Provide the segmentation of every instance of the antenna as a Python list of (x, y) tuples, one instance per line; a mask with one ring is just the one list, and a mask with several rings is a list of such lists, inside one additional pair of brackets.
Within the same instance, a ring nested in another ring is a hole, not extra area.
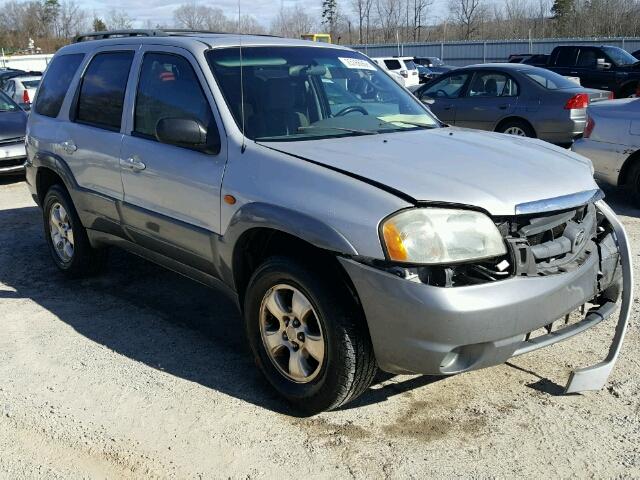
[(241, 25), (241, 0), (238, 0), (238, 24), (239, 46), (240, 79), (241, 107), (241, 122), (242, 136), (241, 153), (244, 153), (246, 149), (245, 134), (245, 120), (244, 97), (243, 70), (242, 38)]

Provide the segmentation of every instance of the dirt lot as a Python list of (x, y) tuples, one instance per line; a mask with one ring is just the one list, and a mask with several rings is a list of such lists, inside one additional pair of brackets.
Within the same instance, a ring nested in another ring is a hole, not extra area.
[[(379, 382), (358, 401), (339, 411), (308, 419), (292, 417), (285, 406), (272, 394), (249, 359), (235, 307), (220, 294), (125, 253), (113, 252), (106, 275), (86, 281), (65, 281), (53, 267), (43, 239), (40, 213), (31, 200), (24, 182), (1, 181), (0, 187), (0, 478), (282, 478), (287, 475), (303, 478), (333, 478), (518, 477), (640, 477), (640, 315), (636, 308), (620, 361), (606, 390), (568, 397), (559, 395), (571, 369), (603, 358), (614, 326), (610, 321), (572, 340), (513, 360), (510, 364), (445, 379), (425, 377), (396, 377)], [(640, 247), (640, 211), (627, 206), (621, 195), (610, 192), (610, 200), (625, 221), (635, 253)], [(640, 279), (640, 259), (636, 257), (636, 278)]]

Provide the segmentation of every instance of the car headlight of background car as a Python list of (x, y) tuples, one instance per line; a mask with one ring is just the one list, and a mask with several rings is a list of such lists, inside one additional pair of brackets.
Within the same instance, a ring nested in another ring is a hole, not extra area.
[(496, 257), (506, 254), (506, 248), (502, 237), (493, 221), (483, 213), (471, 210), (436, 208), (415, 208), (399, 212), (388, 218), (382, 224), (382, 240), (388, 258), (393, 261), (414, 264), (437, 264), (452, 263)]

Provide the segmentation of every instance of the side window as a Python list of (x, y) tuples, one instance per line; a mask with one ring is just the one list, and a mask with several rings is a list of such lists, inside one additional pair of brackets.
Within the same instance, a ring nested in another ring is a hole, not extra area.
[(211, 132), (216, 131), (215, 121), (209, 104), (191, 64), (183, 57), (177, 55), (162, 53), (149, 53), (144, 56), (136, 96), (134, 134), (155, 139), (156, 125), (163, 118), (175, 118), (196, 120)]
[(398, 70), (402, 68), (402, 67), (399, 61), (394, 59), (390, 59), (392, 60), (384, 60), (385, 66), (386, 64), (387, 69), (392, 70)]
[(439, 98), (458, 98), (461, 94), (464, 86), (468, 79), (469, 74), (465, 73), (453, 74), (437, 82), (422, 92), (421, 98), (428, 97), (436, 99)]
[(578, 67), (592, 68), (591, 67), (595, 68), (597, 64), (597, 52), (593, 49), (589, 48), (585, 49), (580, 49), (577, 64)]
[(569, 66), (567, 67), (575, 66), (577, 53), (577, 48), (560, 48), (560, 49), (556, 58), (555, 63), (556, 66)]
[(518, 92), (517, 84), (507, 75), (499, 73), (476, 73), (470, 86), (468, 96), (473, 97), (494, 97), (517, 96)]
[(84, 54), (69, 54), (55, 57), (49, 66), (38, 91), (35, 107), (36, 113), (50, 117), (57, 117), (70, 84), (84, 57)]
[(15, 92), (15, 82), (11, 80), (11, 81), (8, 82), (7, 87), (7, 93), (11, 96), (13, 96)]
[(131, 51), (122, 51), (120, 52), (109, 52), (97, 54), (91, 61), (85, 73), (81, 83), (77, 106), (76, 120), (79, 122), (116, 131), (120, 129), (126, 87), (130, 69), (135, 53)]

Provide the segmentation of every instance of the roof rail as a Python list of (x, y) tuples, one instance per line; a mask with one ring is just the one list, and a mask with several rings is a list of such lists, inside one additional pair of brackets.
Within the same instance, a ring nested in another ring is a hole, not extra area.
[(166, 36), (169, 34), (163, 30), (153, 29), (130, 29), (126, 30), (100, 31), (99, 32), (85, 33), (77, 35), (74, 39), (74, 43), (92, 40), (96, 40), (112, 38), (133, 37), (142, 36), (146, 37), (153, 36)]
[[(138, 37), (163, 36), (167, 36), (189, 34), (207, 34), (230, 35), (238, 35), (237, 33), (231, 32), (219, 32), (207, 30), (185, 29), (131, 29), (125, 30), (104, 31), (79, 34), (74, 39), (74, 43), (93, 40), (98, 40), (112, 38)], [(250, 35), (274, 37), (274, 35), (260, 34), (242, 34), (245, 35)]]

